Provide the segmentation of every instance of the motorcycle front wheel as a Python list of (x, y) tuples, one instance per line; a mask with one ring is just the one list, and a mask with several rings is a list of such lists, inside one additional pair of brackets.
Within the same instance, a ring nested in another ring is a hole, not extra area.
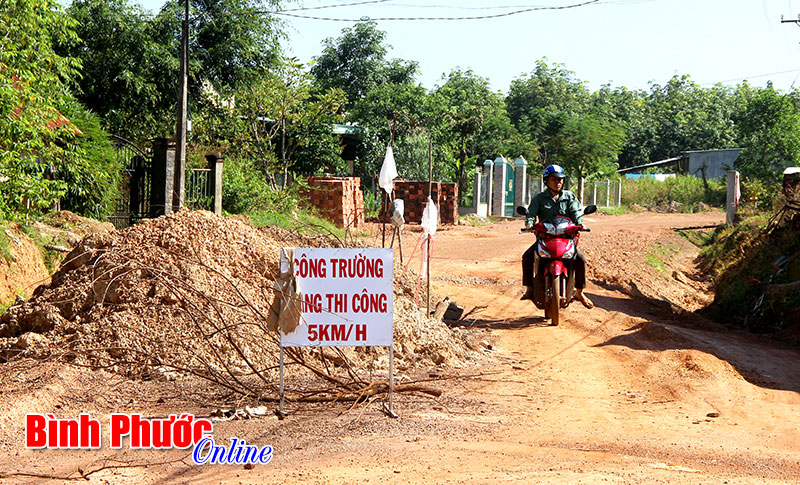
[(549, 307), (549, 315), (553, 326), (558, 326), (560, 322), (560, 277), (553, 277), (550, 279), (551, 289), (551, 295)]

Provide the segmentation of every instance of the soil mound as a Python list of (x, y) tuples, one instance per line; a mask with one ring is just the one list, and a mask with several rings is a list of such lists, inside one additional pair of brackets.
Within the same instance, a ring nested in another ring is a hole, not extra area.
[[(107, 368), (127, 375), (147, 377), (169, 377), (176, 372), (204, 377), (234, 390), (244, 390), (247, 379), (256, 379), (270, 386), (277, 381), (278, 335), (266, 329), (266, 317), (273, 298), (273, 284), (279, 273), (280, 247), (340, 247), (336, 238), (307, 236), (277, 228), (258, 229), (235, 220), (219, 217), (209, 212), (183, 210), (175, 214), (145, 221), (121, 231), (88, 236), (67, 256), (49, 285), (37, 288), (32, 299), (11, 307), (0, 319), (0, 362), (18, 357), (57, 358), (96, 368)], [(469, 356), (466, 343), (443, 324), (426, 318), (411, 302), (413, 275), (395, 284), (395, 339), (397, 364), (401, 369), (418, 362), (458, 364)], [(370, 352), (351, 349), (338, 359), (357, 363)], [(321, 350), (296, 350), (296, 359), (314, 358)]]
[(0, 305), (13, 301), (16, 296), (29, 297), (36, 285), (49, 280), (49, 274), (43, 260), (41, 251), (34, 241), (15, 225), (10, 224), (6, 227), (0, 227)]

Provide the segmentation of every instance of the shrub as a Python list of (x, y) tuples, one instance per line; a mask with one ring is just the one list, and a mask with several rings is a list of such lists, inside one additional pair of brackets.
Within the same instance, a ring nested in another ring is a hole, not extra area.
[(108, 134), (100, 127), (100, 119), (75, 100), (71, 99), (60, 107), (63, 112), (82, 133), (67, 142), (63, 157), (56, 162), (57, 178), (65, 183), (65, 192), (61, 199), (61, 208), (89, 217), (102, 219), (111, 214), (117, 197), (119, 193), (118, 182), (121, 167)]
[(709, 180), (707, 189), (702, 179), (693, 176), (683, 175), (678, 175), (662, 181), (647, 177), (636, 179), (622, 179), (622, 204), (628, 206), (635, 204), (649, 207), (676, 202), (682, 204), (684, 211), (692, 211), (698, 204), (703, 203), (716, 207), (724, 207), (727, 189), (725, 180)]
[(240, 214), (259, 209), (265, 209), (270, 205), (271, 195), (271, 190), (263, 174), (251, 159), (239, 158), (228, 158), (224, 166), (223, 175), (223, 209), (230, 213)]

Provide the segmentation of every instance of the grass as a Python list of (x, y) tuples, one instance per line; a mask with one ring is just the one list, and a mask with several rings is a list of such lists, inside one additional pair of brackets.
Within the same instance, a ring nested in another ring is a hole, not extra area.
[(662, 273), (667, 274), (669, 271), (666, 262), (669, 259), (680, 251), (679, 246), (675, 244), (666, 245), (660, 244), (647, 250), (645, 260), (647, 264)]
[(703, 266), (714, 279), (715, 300), (710, 309), (713, 317), (729, 322), (734, 322), (759, 332), (770, 332), (781, 329), (786, 323), (785, 312), (797, 305), (800, 300), (796, 295), (787, 297), (765, 298), (767, 285), (791, 282), (797, 275), (791, 276), (791, 271), (778, 273), (773, 265), (779, 256), (800, 258), (800, 234), (787, 225), (766, 234), (764, 230), (769, 214), (746, 218), (735, 225), (721, 227), (712, 233), (710, 243), (700, 251)]
[(6, 233), (6, 223), (1, 221), (0, 222), (0, 254), (7, 263), (11, 264), (14, 260), (13, 254), (11, 253), (9, 245), (10, 239)]
[(299, 209), (291, 213), (287, 213), (272, 211), (256, 211), (249, 214), (250, 219), (252, 224), (257, 227), (270, 226), (276, 226), (309, 234), (330, 233), (341, 239), (345, 238), (345, 230), (339, 227), (330, 221), (320, 217), (316, 214), (310, 211)]
[(600, 207), (598, 205), (597, 212), (599, 213), (609, 215), (615, 215), (631, 213), (632, 212), (628, 207), (624, 206)]
[(701, 248), (708, 246), (714, 239), (714, 233), (712, 230), (711, 232), (702, 230), (684, 230), (676, 232), (683, 237), (695, 246)]
[(64, 241), (56, 241), (54, 237), (50, 235), (41, 232), (34, 227), (23, 224), (21, 227), (23, 231), (39, 248), (42, 253), (44, 265), (51, 276), (57, 270), (59, 265), (63, 260), (66, 254), (48, 249), (44, 246), (51, 245), (59, 245)]

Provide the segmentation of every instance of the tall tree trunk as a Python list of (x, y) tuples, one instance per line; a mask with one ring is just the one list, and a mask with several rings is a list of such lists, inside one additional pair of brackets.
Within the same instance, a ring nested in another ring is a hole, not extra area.
[(578, 179), (578, 185), (577, 194), (581, 204), (583, 204), (584, 198), (584, 190), (585, 182), (582, 170), (579, 167), (577, 171)]

